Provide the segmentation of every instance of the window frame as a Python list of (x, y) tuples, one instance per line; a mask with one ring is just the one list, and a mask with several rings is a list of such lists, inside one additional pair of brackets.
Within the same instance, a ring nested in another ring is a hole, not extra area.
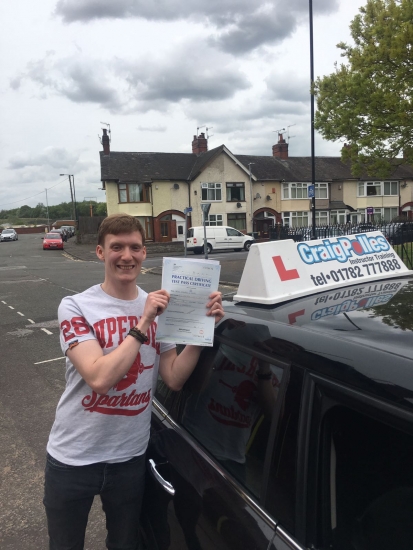
[[(226, 202), (245, 202), (245, 183), (243, 182), (226, 182)], [(232, 195), (231, 190), (234, 189), (239, 189), (241, 198), (232, 198), (234, 197), (229, 198), (230, 195)]]
[[(309, 227), (309, 211), (290, 211), (288, 212), (282, 212), (283, 225), (287, 225), (290, 227)], [(306, 223), (304, 223), (297, 225), (292, 222), (299, 219)], [(306, 222), (305, 220), (306, 217)]]
[[(397, 197), (400, 193), (400, 182), (397, 180), (388, 180), (376, 181), (370, 180), (372, 181), (359, 181), (357, 187), (357, 197), (367, 197), (392, 196)], [(379, 189), (379, 193), (368, 193), (369, 188), (372, 189)], [(387, 187), (389, 187), (389, 193), (385, 192)], [(391, 192), (393, 187), (395, 187), (395, 192)]]
[[(300, 477), (297, 489), (299, 494), (307, 495), (307, 499), (297, 500), (297, 517), (299, 521), (297, 528), (296, 537), (302, 537), (305, 532), (307, 540), (315, 544), (321, 544), (320, 537), (320, 522), (324, 513), (320, 501), (323, 497), (321, 493), (321, 480), (313, 473), (320, 472), (322, 463), (325, 459), (321, 448), (326, 431), (323, 427), (328, 413), (337, 406), (345, 408), (352, 412), (359, 414), (403, 432), (408, 433), (413, 437), (413, 413), (381, 400), (374, 396), (325, 378), (321, 375), (309, 372), (305, 378), (302, 396), (302, 401), (306, 406), (301, 413), (309, 420), (301, 423), (302, 430), (299, 435), (300, 443), (298, 451), (299, 455), (296, 470), (304, 472)], [(308, 448), (307, 441), (312, 442)]]
[[(201, 196), (201, 202), (222, 202), (222, 182), (201, 182), (201, 190), (200, 188)], [(208, 198), (208, 197), (210, 191), (213, 191), (214, 199)], [(220, 198), (216, 198), (218, 191), (220, 195)], [(204, 196), (204, 189), (205, 191), (205, 199)]]
[[(224, 215), (222, 214), (209, 214), (206, 220), (205, 221), (205, 225), (210, 227), (214, 227), (223, 226), (224, 224)], [(216, 218), (213, 220), (210, 218), (212, 217)]]
[[(143, 183), (137, 182), (118, 182), (118, 200), (119, 204), (124, 204), (131, 203), (129, 204), (150, 203), (151, 201), (151, 196), (150, 192), (149, 187)], [(130, 199), (130, 186), (133, 185), (141, 186), (142, 190), (142, 196), (143, 200), (135, 201)], [(121, 200), (121, 193), (126, 191), (126, 200)]]
[[(233, 213), (227, 213), (227, 221), (228, 225), (241, 232), (246, 230), (247, 224), (246, 213), (237, 213), (231, 212)], [(236, 227), (237, 221), (238, 220), (244, 220), (244, 227), (240, 228), (241, 227)], [(233, 221), (235, 221), (235, 225), (231, 225)]]
[[(281, 200), (303, 200), (308, 199), (308, 188), (311, 184), (307, 182), (289, 182), (287, 183), (283, 183), (282, 186)], [(329, 187), (328, 182), (315, 182), (315, 198), (318, 200), (329, 200)], [(325, 191), (325, 196), (320, 197), (321, 191)], [(299, 193), (302, 196), (297, 196)], [(295, 194), (296, 196), (292, 196)]]

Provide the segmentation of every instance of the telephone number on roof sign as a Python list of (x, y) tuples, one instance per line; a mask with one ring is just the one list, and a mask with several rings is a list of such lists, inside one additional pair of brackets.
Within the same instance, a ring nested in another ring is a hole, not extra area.
[(353, 280), (361, 278), (367, 275), (374, 275), (382, 273), (390, 273), (402, 269), (397, 259), (387, 259), (363, 264), (359, 266), (349, 267), (344, 268), (344, 267), (334, 270), (334, 269), (327, 272), (322, 272), (318, 275), (310, 275), (312, 281), (315, 286), (322, 286), (327, 284), (332, 281), (336, 282)]

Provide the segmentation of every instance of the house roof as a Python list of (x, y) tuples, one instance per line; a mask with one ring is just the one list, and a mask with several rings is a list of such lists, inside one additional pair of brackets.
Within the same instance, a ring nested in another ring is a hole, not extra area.
[[(308, 182), (312, 181), (311, 157), (290, 157), (285, 160), (272, 156), (234, 155), (223, 145), (198, 155), (191, 153), (122, 152), (111, 151), (109, 156), (100, 151), (101, 169), (101, 181), (114, 180), (124, 182), (133, 181), (141, 182), (159, 180), (177, 180), (191, 181), (199, 175), (208, 163), (224, 152), (239, 162), (241, 167), (248, 172), (248, 164), (251, 164), (251, 174), (259, 181), (284, 181), (292, 182), (297, 181)], [(350, 165), (342, 162), (340, 157), (315, 157), (315, 181), (354, 180), (372, 180), (371, 176), (364, 175), (356, 179), (351, 172)], [(413, 166), (404, 164), (396, 166), (391, 178), (398, 179), (413, 178)]]

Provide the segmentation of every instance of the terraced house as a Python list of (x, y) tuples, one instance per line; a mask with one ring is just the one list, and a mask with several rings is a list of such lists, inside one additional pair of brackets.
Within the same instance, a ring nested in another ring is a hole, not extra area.
[[(100, 155), (102, 187), (106, 190), (107, 214), (125, 212), (139, 218), (145, 228), (148, 240), (159, 242), (183, 240), (185, 231), (185, 208), (192, 207), (187, 226), (202, 224), (202, 203), (211, 203), (206, 225), (229, 225), (246, 233), (257, 232), (260, 238), (268, 237), (270, 228), (277, 223), (297, 227), (311, 225), (311, 201), (308, 197), (308, 187), (311, 183), (311, 157), (289, 157), (288, 146), (282, 134), (278, 134), (278, 142), (272, 148), (272, 155), (264, 156), (234, 154), (224, 144), (208, 151), (208, 141), (203, 132), (193, 137), (191, 153), (132, 152), (111, 151), (108, 133), (103, 129), (102, 143), (104, 148)], [(356, 223), (368, 221), (389, 221), (402, 213), (411, 219), (413, 207), (413, 167), (405, 164), (396, 165), (390, 178), (384, 180), (368, 177), (354, 178), (348, 165), (342, 163), (340, 157), (317, 157), (315, 161), (316, 173), (315, 191), (317, 224)]]

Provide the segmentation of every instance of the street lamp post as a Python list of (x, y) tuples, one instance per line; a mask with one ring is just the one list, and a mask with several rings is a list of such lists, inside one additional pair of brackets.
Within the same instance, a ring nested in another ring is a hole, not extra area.
[(251, 235), (253, 236), (254, 229), (253, 218), (253, 195), (252, 182), (251, 165), (253, 165), (256, 163), (248, 163), (249, 171), (250, 194), (250, 199), (251, 207), (250, 205), (251, 211)]
[[(75, 190), (74, 179), (74, 175), (70, 174), (60, 174), (60, 176), (67, 176), (69, 180), (70, 189), (72, 205), (73, 213), (72, 215), (76, 225), (77, 225), (76, 201)], [(72, 179), (70, 178), (73, 178), (73, 189), (72, 186)]]
[(316, 217), (315, 202), (315, 158), (314, 135), (314, 74), (313, 51), (313, 17), (312, 0), (309, 0), (309, 13), (310, 35), (310, 69), (311, 91), (311, 161), (312, 183), (314, 192), (311, 199), (312, 203), (312, 238), (316, 240), (316, 232), (315, 221)]
[(48, 201), (47, 188), (45, 188), (46, 198), (47, 216), (48, 223), (47, 224), (47, 230), (50, 231), (50, 227), (49, 210)]

